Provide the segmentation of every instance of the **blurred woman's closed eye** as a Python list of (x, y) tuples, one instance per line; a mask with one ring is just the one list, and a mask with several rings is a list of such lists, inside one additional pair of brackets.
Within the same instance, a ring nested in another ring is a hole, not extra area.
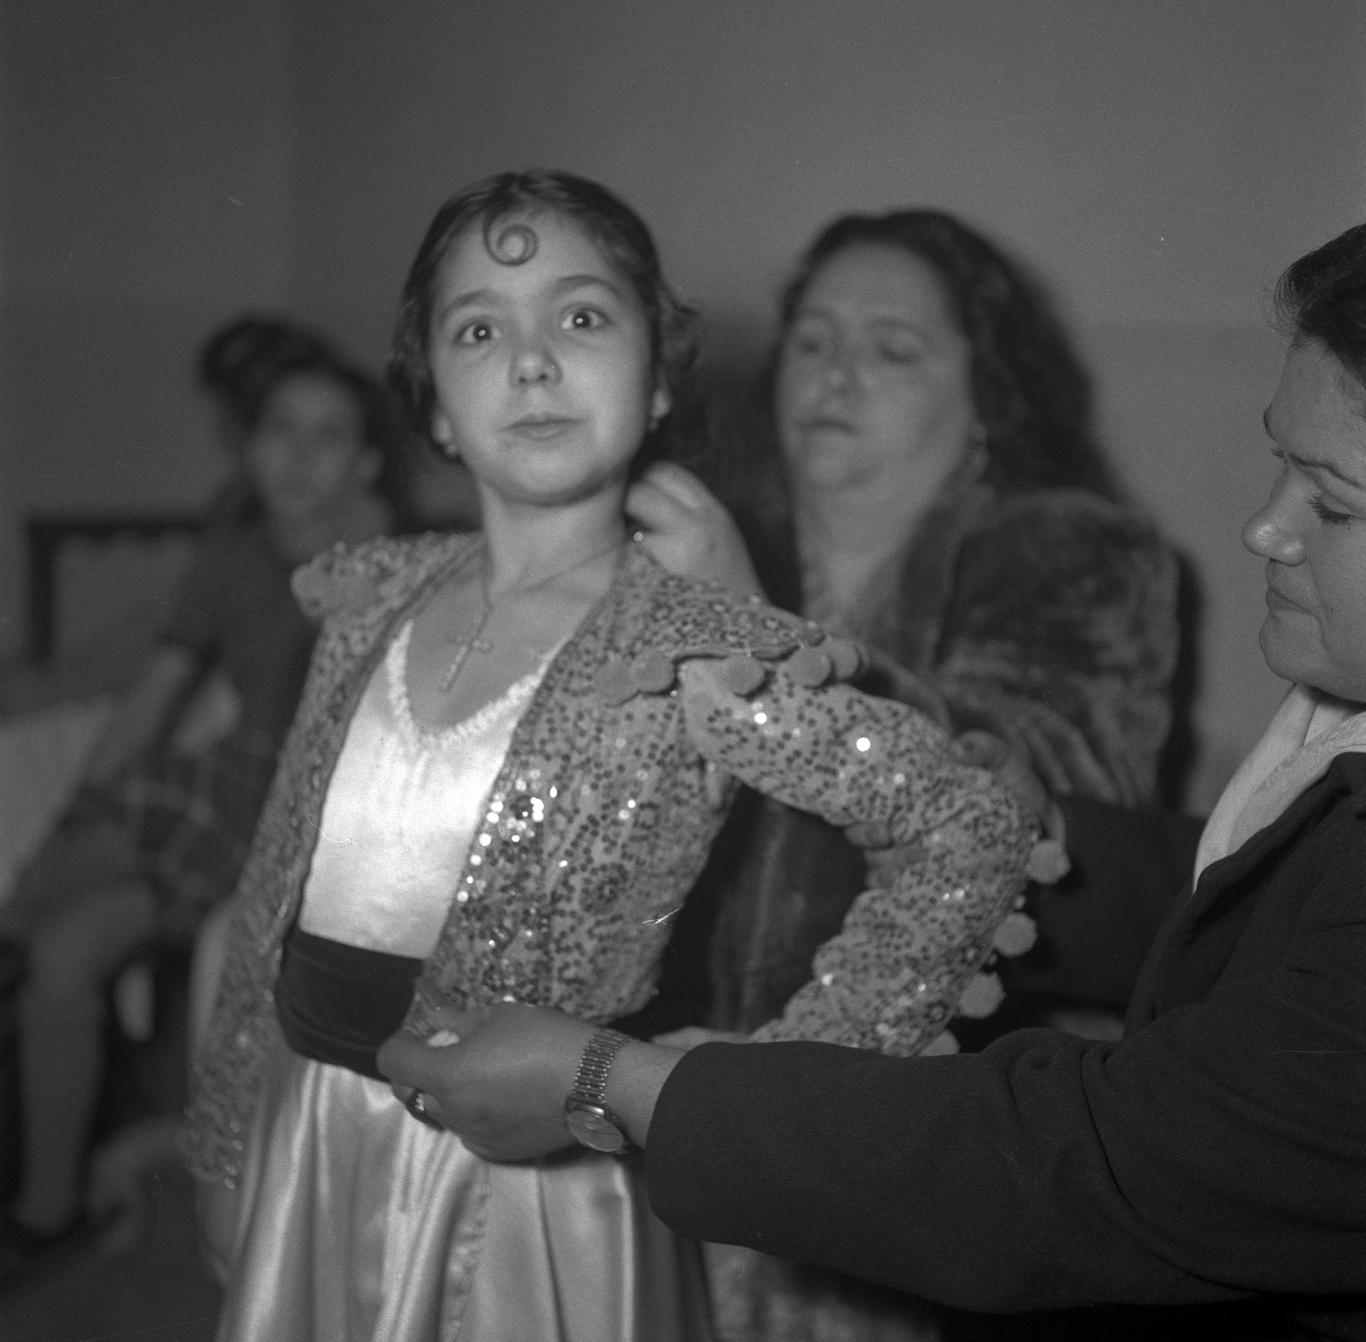
[(912, 366), (920, 361), (922, 352), (918, 347), (909, 344), (893, 343), (882, 343), (877, 346), (876, 353), (879, 359), (883, 362), (901, 366)]

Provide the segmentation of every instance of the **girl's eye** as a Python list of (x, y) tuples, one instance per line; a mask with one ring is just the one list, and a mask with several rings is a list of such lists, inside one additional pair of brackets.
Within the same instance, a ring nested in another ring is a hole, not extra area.
[(456, 343), (470, 345), (484, 343), (491, 339), (494, 333), (491, 325), (484, 321), (472, 321), (460, 327), (457, 331), (455, 337)]
[(603, 313), (593, 308), (584, 307), (571, 310), (567, 315), (565, 321), (566, 328), (580, 331), (597, 329), (606, 324), (607, 318)]
[(1317, 495), (1310, 499), (1310, 506), (1315, 515), (1323, 522), (1330, 525), (1346, 525), (1353, 520), (1352, 515), (1329, 508), (1321, 495)]

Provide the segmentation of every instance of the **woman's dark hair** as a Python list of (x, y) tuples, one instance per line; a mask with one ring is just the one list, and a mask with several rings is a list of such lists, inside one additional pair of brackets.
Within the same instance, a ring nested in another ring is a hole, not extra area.
[(1366, 393), (1366, 223), (1351, 228), (1292, 263), (1281, 276), (1275, 292), (1276, 308), (1297, 342), (1316, 341), (1332, 353)]
[(281, 364), (315, 358), (329, 360), (337, 357), (330, 343), (314, 331), (282, 317), (248, 313), (234, 319), (213, 331), (200, 348), (194, 365), (199, 385), (221, 405), (241, 433), (247, 431), (257, 414), (263, 390)]
[(1092, 433), (1090, 380), (1047, 296), (1027, 274), (986, 238), (947, 211), (908, 208), (879, 215), (847, 214), (824, 228), (803, 256), (781, 299), (782, 328), (785, 333), (815, 272), (835, 254), (853, 246), (874, 245), (899, 249), (929, 265), (940, 280), (951, 310), (970, 346), (970, 381), (975, 413), (985, 433), (988, 458), (986, 479), (1004, 491), (1063, 486), (1084, 487), (1113, 498), (1115, 485)]
[(430, 441), (435, 398), (428, 355), (435, 285), (439, 267), (452, 246), (472, 227), (480, 228), (487, 253), (499, 263), (518, 266), (534, 256), (538, 239), (527, 222), (544, 213), (571, 219), (585, 229), (608, 261), (632, 286), (645, 309), (650, 335), (653, 372), (669, 390), (673, 408), (647, 436), (633, 464), (634, 472), (662, 457), (693, 456), (699, 451), (702, 421), (697, 313), (676, 298), (664, 279), (654, 240), (641, 218), (611, 191), (595, 182), (559, 171), (536, 170), (504, 173), (481, 180), (448, 199), (435, 213), (404, 282), (389, 364), (389, 378), (414, 428)]
[(261, 376), (245, 409), (245, 424), (248, 432), (254, 431), (265, 412), (271, 396), (281, 383), (293, 377), (311, 377), (334, 383), (350, 396), (360, 413), (365, 442), (386, 454), (392, 449), (394, 434), (394, 417), (392, 401), (381, 383), (355, 365), (336, 355), (320, 352), (300, 354), (280, 360)]

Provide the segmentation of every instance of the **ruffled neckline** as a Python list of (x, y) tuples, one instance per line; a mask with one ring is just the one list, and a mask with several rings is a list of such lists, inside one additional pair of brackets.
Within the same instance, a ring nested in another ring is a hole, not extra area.
[(385, 658), (386, 687), (389, 705), (400, 730), (409, 744), (429, 749), (450, 749), (478, 736), (509, 712), (521, 708), (532, 697), (557, 649), (547, 654), (534, 669), (514, 682), (501, 694), (464, 719), (445, 727), (429, 728), (418, 722), (413, 712), (407, 686), (408, 653), (414, 622), (410, 619), (403, 622), (391, 644)]

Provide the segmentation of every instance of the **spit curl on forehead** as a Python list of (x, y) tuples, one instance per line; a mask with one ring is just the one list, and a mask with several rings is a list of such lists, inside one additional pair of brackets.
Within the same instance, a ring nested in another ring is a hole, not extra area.
[(527, 263), (534, 257), (539, 248), (539, 238), (528, 217), (524, 216), (510, 221), (507, 216), (485, 219), (482, 228), (483, 242), (488, 255), (499, 264), (514, 266)]

